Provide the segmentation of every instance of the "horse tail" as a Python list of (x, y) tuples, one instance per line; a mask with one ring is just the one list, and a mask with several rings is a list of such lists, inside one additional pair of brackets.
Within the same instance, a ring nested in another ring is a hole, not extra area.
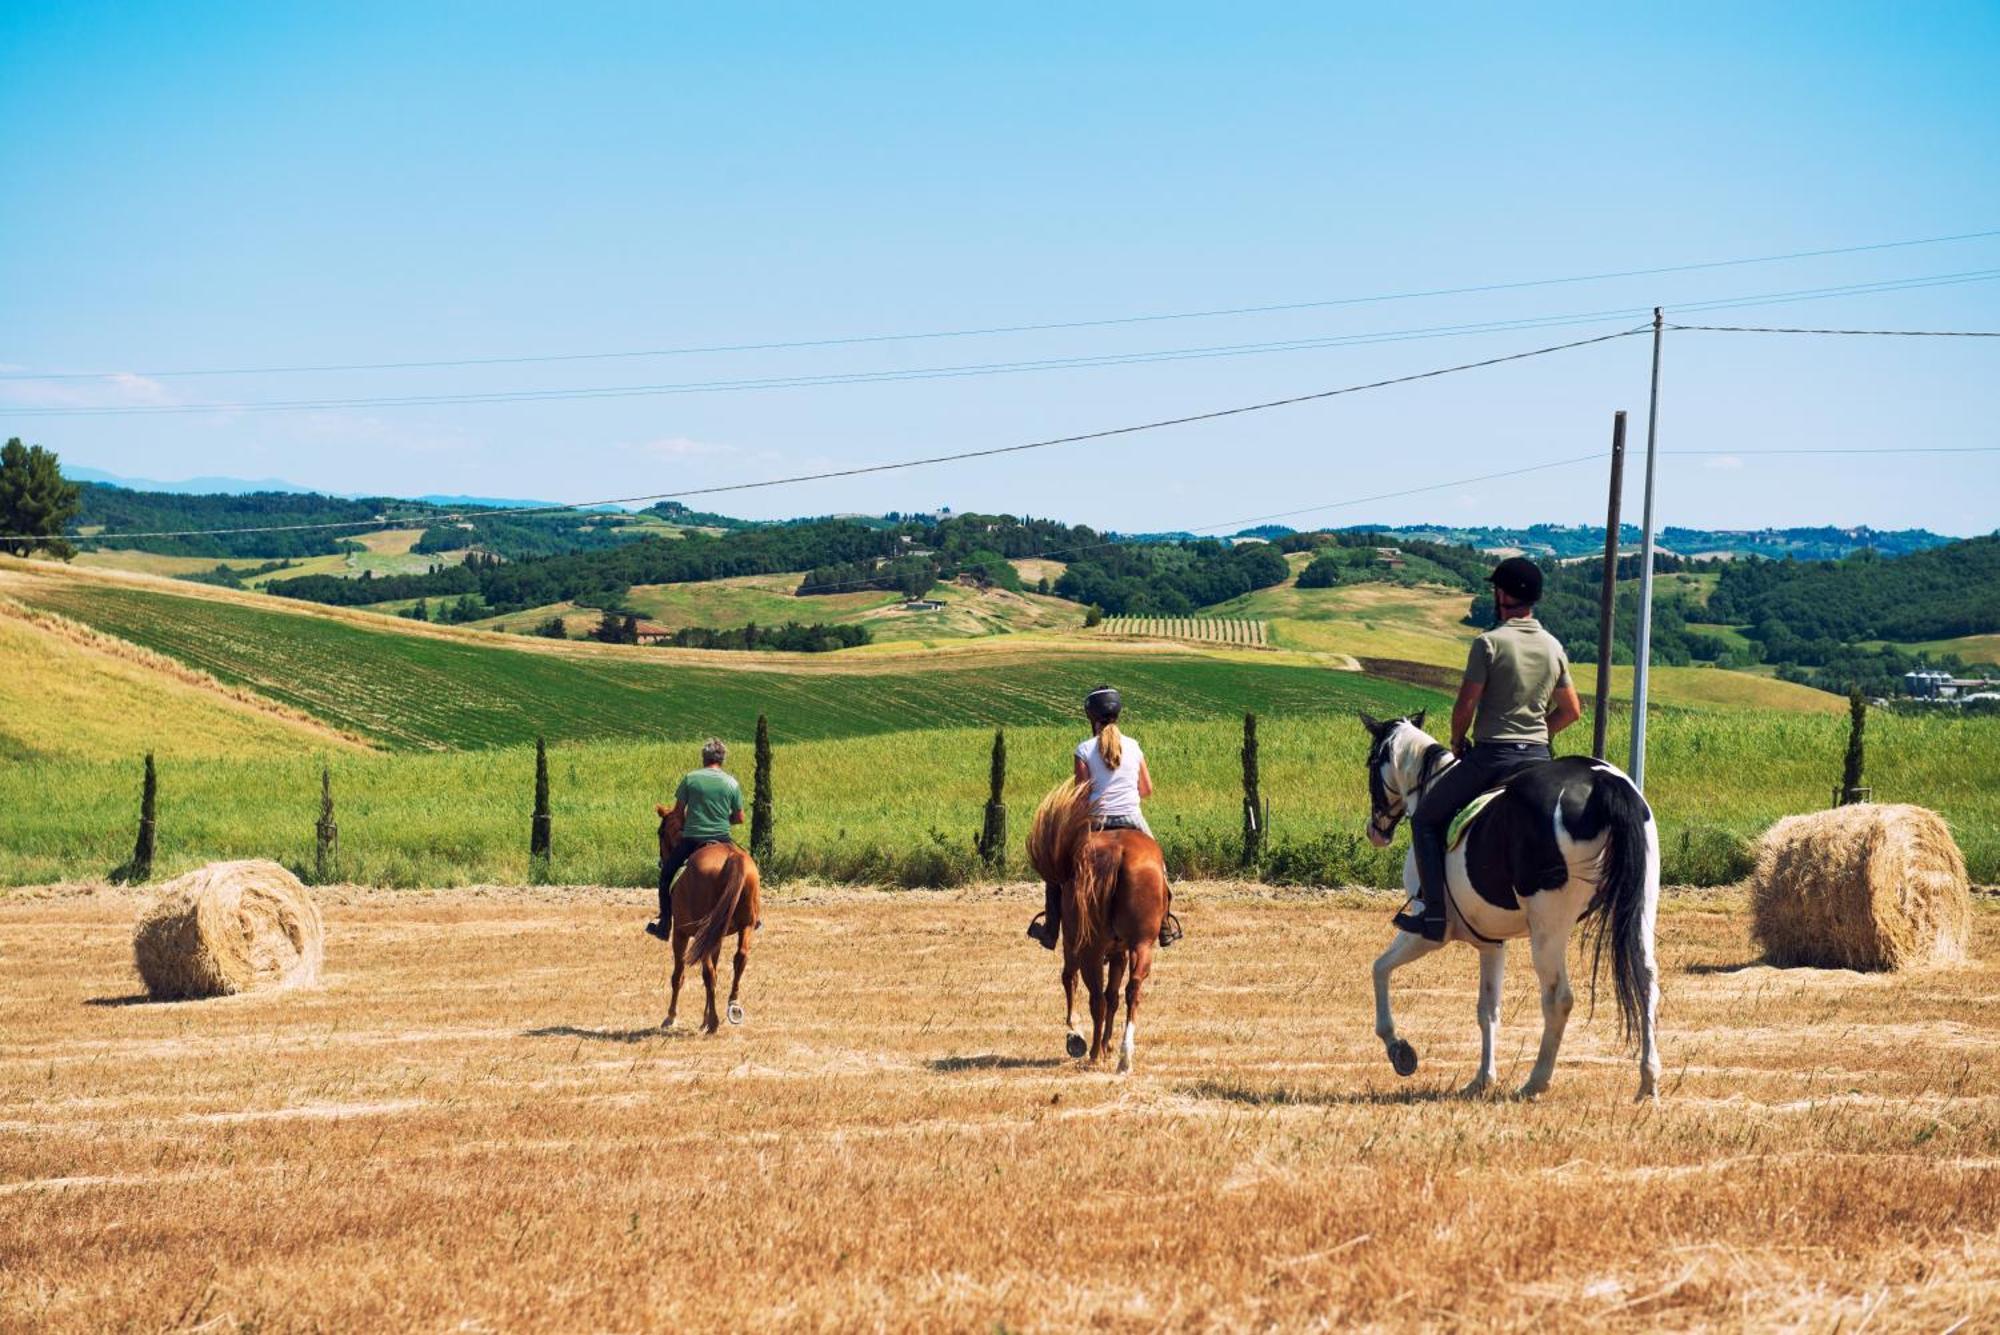
[(1078, 946), (1086, 945), (1092, 933), (1096, 907), (1104, 892), (1101, 873), (1087, 853), (1091, 831), (1090, 787), (1071, 778), (1054, 787), (1037, 806), (1030, 825), (1026, 848), (1031, 865), (1047, 884), (1069, 887), (1079, 909)]
[(1608, 838), (1601, 857), (1599, 887), (1584, 916), (1596, 918), (1586, 929), (1592, 952), (1592, 989), (1594, 994), (1608, 939), (1622, 1034), (1628, 1045), (1638, 1039), (1657, 987), (1653, 940), (1659, 890), (1659, 863), (1657, 833), (1649, 806), (1630, 778), (1605, 766), (1602, 781), (1594, 787), (1591, 801), (1599, 806)]
[(696, 926), (690, 959), (704, 960), (718, 948), (721, 941), (731, 928), (748, 879), (749, 854), (740, 849), (733, 849), (725, 861), (722, 884), (715, 907)]

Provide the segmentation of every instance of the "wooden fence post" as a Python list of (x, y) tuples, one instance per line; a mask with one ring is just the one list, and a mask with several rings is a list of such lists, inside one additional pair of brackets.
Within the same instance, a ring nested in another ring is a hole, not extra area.
[(1243, 837), (1241, 863), (1245, 868), (1254, 867), (1260, 858), (1263, 842), (1262, 804), (1259, 791), (1260, 781), (1256, 714), (1246, 712), (1244, 719), (1244, 737), (1242, 749), (1243, 813)]

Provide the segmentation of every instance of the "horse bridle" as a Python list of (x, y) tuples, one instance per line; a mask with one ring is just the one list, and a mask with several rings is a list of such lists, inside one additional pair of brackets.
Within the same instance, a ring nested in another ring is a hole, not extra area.
[[(1424, 753), (1416, 782), (1410, 791), (1396, 794), (1394, 806), (1385, 810), (1386, 803), (1371, 803), (1370, 825), (1385, 840), (1391, 837), (1407, 812), (1411, 798), (1421, 799), (1425, 790), (1436, 778), (1444, 760), (1452, 754), (1449, 748), (1434, 741)], [(1387, 741), (1387, 737), (1371, 754), (1369, 765), (1371, 785), (1386, 787), (1380, 784), (1380, 767), (1384, 758), (1382, 751)]]

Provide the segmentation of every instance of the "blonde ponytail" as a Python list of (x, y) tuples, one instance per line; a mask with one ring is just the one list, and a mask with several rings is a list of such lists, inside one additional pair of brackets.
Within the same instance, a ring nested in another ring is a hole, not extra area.
[(1107, 769), (1115, 770), (1119, 767), (1122, 757), (1122, 734), (1115, 722), (1106, 722), (1098, 734), (1098, 742), (1101, 756)]

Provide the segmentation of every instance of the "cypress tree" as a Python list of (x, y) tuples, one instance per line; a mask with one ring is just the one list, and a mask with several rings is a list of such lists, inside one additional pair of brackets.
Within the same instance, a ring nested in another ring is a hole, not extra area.
[(321, 809), (316, 832), (315, 883), (328, 884), (338, 878), (338, 831), (334, 816), (334, 809), (330, 783), (330, 767), (323, 764)]
[(152, 752), (145, 754), (140, 818), (134, 850), (124, 879), (133, 882), (150, 880), (156, 845), (156, 806), (157, 786), (155, 760)]
[(1836, 799), (1839, 806), (1863, 802), (1864, 736), (1867, 703), (1860, 690), (1856, 688), (1850, 692), (1850, 730), (1841, 787)]
[(1261, 855), (1264, 834), (1261, 803), (1256, 714), (1246, 712), (1244, 719), (1244, 738), (1241, 752), (1243, 793), (1243, 835), (1241, 863), (1245, 868), (1255, 866)]
[(1006, 769), (1006, 747), (1003, 728), (996, 728), (991, 754), (989, 780), (989, 800), (986, 806), (983, 829), (977, 845), (979, 854), (988, 866), (996, 869), (1004, 863), (1007, 840), (1007, 810), (1004, 800)]
[(551, 819), (546, 751), (544, 739), (538, 735), (536, 746), (536, 767), (534, 793), (534, 807), (531, 824), (531, 858), (533, 873), (538, 881), (546, 880), (549, 868), (551, 841)]
[(774, 846), (774, 802), (772, 788), (772, 758), (767, 717), (761, 713), (757, 720), (755, 736), (755, 758), (750, 840), (752, 856), (762, 865), (772, 858)]

